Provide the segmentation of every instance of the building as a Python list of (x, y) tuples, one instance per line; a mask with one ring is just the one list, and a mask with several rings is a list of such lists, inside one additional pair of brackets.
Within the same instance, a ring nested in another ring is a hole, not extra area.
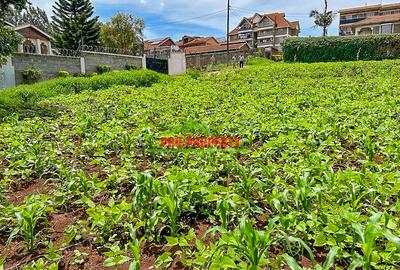
[(5, 24), (15, 30), (23, 38), (22, 43), (18, 45), (18, 52), (21, 53), (47, 54), (52, 54), (51, 39), (53, 38), (49, 35), (35, 26), (30, 24), (18, 26), (15, 26), (8, 22), (5, 22)]
[(279, 51), (282, 50), (280, 45), (284, 39), (294, 36), (298, 36), (300, 32), (300, 25), (298, 21), (294, 21), (292, 22), (286, 19), (285, 13), (274, 13), (262, 15), (256, 12), (251, 18), (244, 17), (235, 29), (230, 32), (229, 37), (231, 43), (246, 42), (253, 48), (262, 49), (269, 52), (273, 47)]
[(183, 36), (181, 40), (176, 43), (182, 50), (185, 50), (185, 48), (199, 46), (205, 46), (214, 45), (218, 45), (219, 43), (216, 38), (212, 37), (199, 37), (187, 36)]
[(166, 37), (164, 38), (144, 41), (144, 54), (145, 54), (150, 57), (159, 57), (166, 58), (168, 57), (170, 52), (175, 51), (180, 51), (179, 47), (176, 44), (170, 37)]
[[(209, 54), (222, 53), (226, 54), (227, 48), (226, 42), (225, 44), (208, 45), (202, 46), (193, 46), (185, 48), (185, 53), (188, 54)], [(248, 52), (252, 49), (250, 47), (247, 43), (243, 42), (245, 43), (236, 43), (230, 44), (229, 49), (230, 53), (233, 54), (239, 52), (244, 52), (242, 53)]]
[(341, 36), (358, 35), (383, 34), (386, 33), (400, 33), (400, 3), (395, 3), (393, 4), (375, 5), (353, 8), (343, 9), (339, 11), (340, 17), (339, 33)]

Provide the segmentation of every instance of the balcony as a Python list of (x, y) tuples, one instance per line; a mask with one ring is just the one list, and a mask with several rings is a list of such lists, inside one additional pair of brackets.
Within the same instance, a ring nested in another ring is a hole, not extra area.
[(350, 24), (358, 22), (363, 20), (366, 18), (357, 18), (355, 19), (341, 19), (340, 21), (340, 25), (346, 24)]
[(238, 31), (251, 31), (251, 26), (247, 25), (243, 26), (242, 26), (238, 28)]

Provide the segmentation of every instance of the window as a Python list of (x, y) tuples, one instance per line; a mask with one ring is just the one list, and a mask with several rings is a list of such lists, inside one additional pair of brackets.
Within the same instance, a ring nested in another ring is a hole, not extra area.
[(29, 40), (25, 40), (23, 44), (23, 49), (24, 53), (36, 53), (36, 48), (34, 44)]
[(396, 33), (400, 33), (400, 24), (395, 24), (394, 27), (394, 31), (392, 32)]
[(48, 54), (48, 48), (46, 44), (45, 43), (41, 43), (41, 54)]
[(373, 34), (379, 34), (380, 32), (379, 33), (380, 27), (379, 26), (375, 26), (373, 29)]
[(387, 33), (392, 33), (392, 25), (394, 24), (383, 24), (385, 25), (381, 25), (381, 32), (382, 34)]

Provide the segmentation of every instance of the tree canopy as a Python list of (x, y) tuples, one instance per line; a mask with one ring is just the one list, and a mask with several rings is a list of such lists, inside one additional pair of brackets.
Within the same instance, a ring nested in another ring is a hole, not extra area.
[(56, 47), (74, 50), (78, 49), (79, 46), (88, 45), (90, 46), (99, 45), (100, 37), (100, 27), (98, 21), (98, 16), (93, 16), (94, 10), (90, 0), (58, 0), (53, 7), (54, 16), (52, 16), (53, 21), (52, 24), (54, 32), (54, 43)]
[(144, 21), (141, 19), (135, 17), (131, 14), (118, 13), (112, 17), (110, 21), (106, 23), (101, 25), (101, 42), (102, 46), (107, 47), (125, 49), (133, 53), (140, 53), (143, 49), (143, 37)]
[(328, 1), (326, 0), (324, 0), (324, 10), (322, 13), (316, 10), (311, 11), (310, 13), (310, 17), (312, 17), (316, 20), (314, 22), (315, 26), (322, 27), (323, 29), (323, 36), (327, 36), (328, 34), (328, 28), (333, 22), (335, 15), (336, 14), (332, 11), (328, 11)]
[(10, 9), (8, 13), (5, 18), (5, 20), (11, 23), (16, 26), (27, 24), (31, 24), (37, 27), (43, 31), (47, 33), (51, 33), (51, 25), (48, 17), (45, 11), (38, 7), (29, 4), (26, 8), (22, 10), (18, 10), (14, 8)]

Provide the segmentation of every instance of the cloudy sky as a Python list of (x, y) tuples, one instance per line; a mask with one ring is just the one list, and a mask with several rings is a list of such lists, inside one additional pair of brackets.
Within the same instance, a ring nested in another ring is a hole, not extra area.
[[(145, 35), (145, 39), (150, 39), (167, 36), (177, 39), (186, 34), (191, 35), (213, 35), (219, 37), (225, 36), (226, 26), (226, 0), (92, 0), (95, 8), (95, 13), (99, 16), (101, 21), (106, 21), (114, 14), (118, 12), (127, 12), (132, 13), (136, 16), (144, 19), (146, 24)], [(316, 36), (321, 34), (321, 30), (313, 28), (313, 20), (308, 17), (309, 11), (315, 9), (322, 10), (324, 0), (231, 0), (232, 11), (231, 14), (231, 29), (238, 23), (243, 16), (250, 16), (256, 11), (260, 13), (281, 12), (286, 12), (286, 17), (290, 20), (299, 20), (301, 25), (301, 36)], [(336, 11), (342, 8), (361, 6), (368, 4), (390, 3), (396, 0), (383, 1), (377, 0), (329, 0), (330, 9)], [(52, 6), (55, 0), (32, 0), (32, 3), (44, 9), (51, 15)], [(338, 35), (338, 17), (329, 30), (329, 34), (334, 35)]]

